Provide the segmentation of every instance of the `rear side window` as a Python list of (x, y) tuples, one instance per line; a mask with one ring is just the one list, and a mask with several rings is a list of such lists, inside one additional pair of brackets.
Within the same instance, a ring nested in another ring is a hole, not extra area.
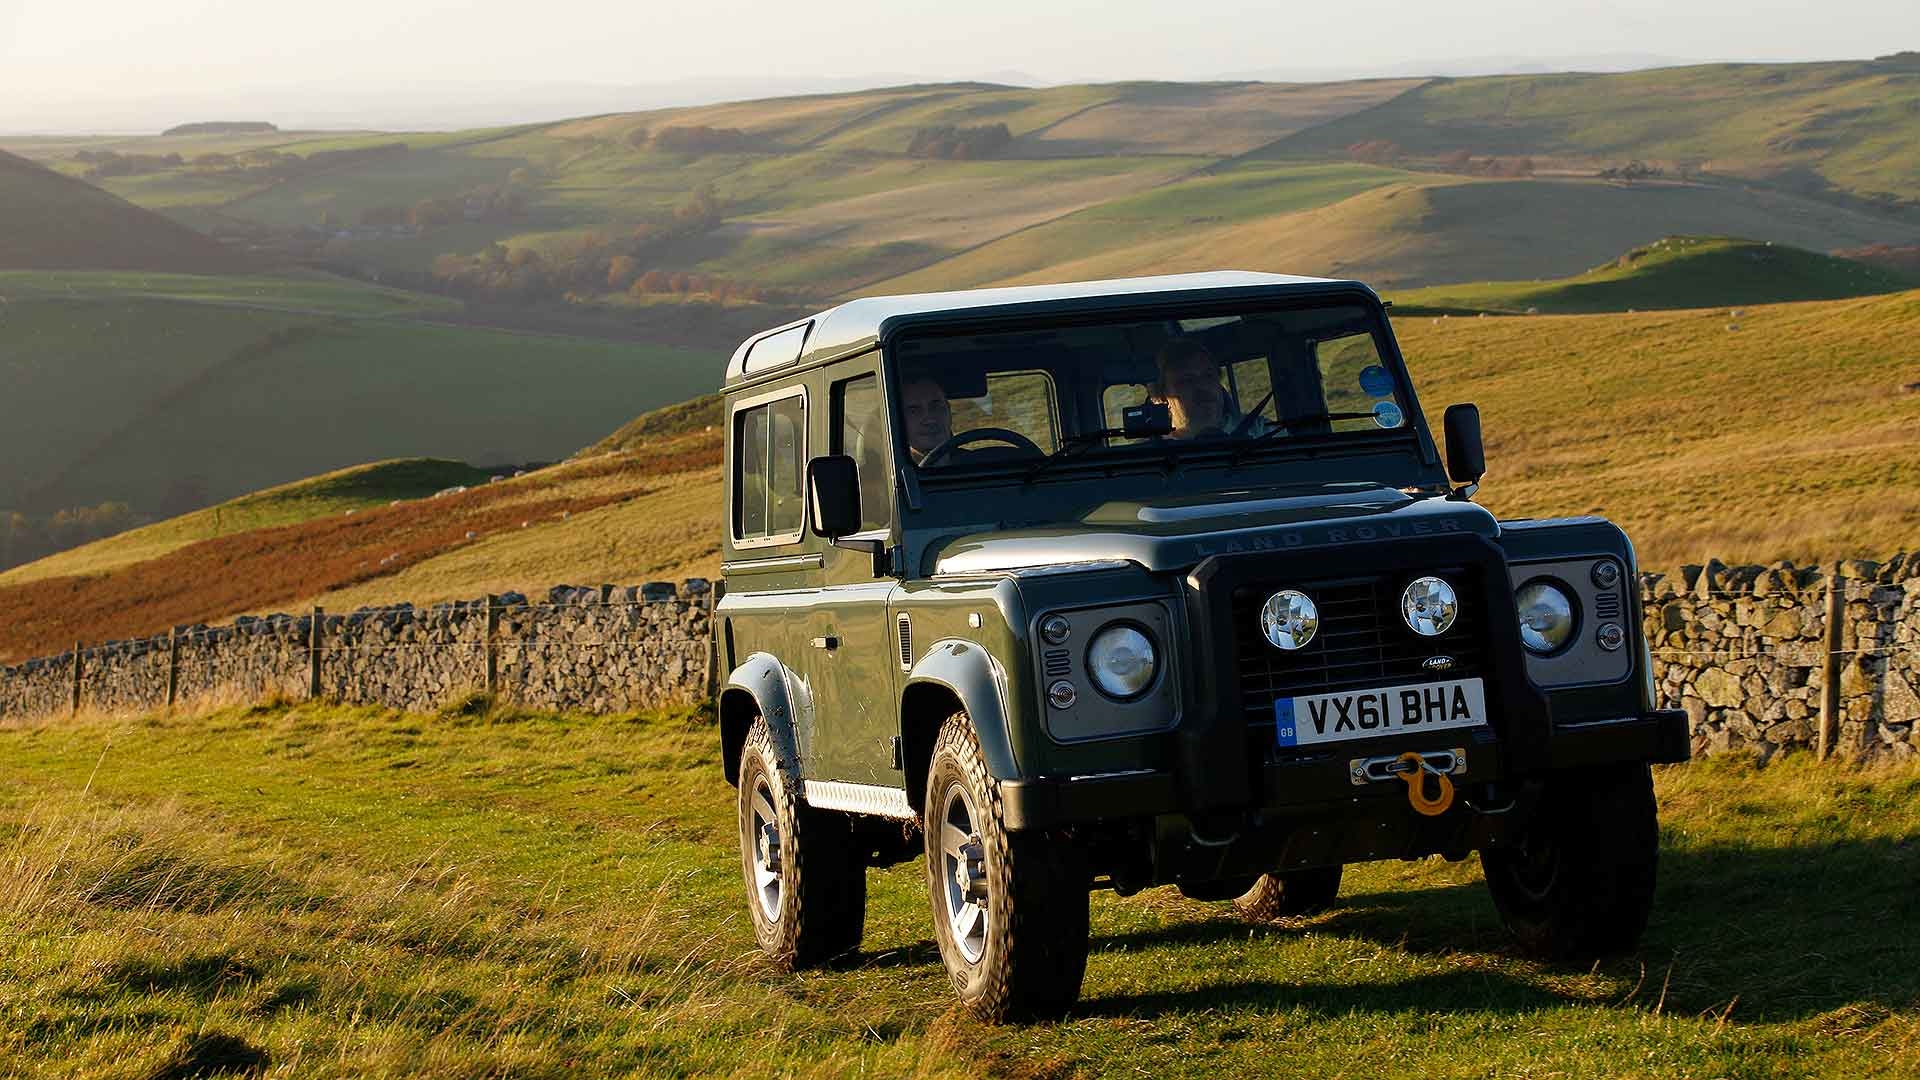
[(804, 398), (796, 394), (736, 412), (734, 419), (735, 472), (733, 517), (735, 539), (742, 541), (792, 541), (800, 538), (804, 516), (803, 474), (806, 409)]

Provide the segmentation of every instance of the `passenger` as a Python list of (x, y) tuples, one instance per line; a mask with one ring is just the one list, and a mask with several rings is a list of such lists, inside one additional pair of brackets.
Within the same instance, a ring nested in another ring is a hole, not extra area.
[(1202, 343), (1188, 339), (1176, 339), (1162, 348), (1155, 358), (1159, 376), (1151, 389), (1151, 400), (1168, 406), (1172, 424), (1171, 439), (1189, 439), (1221, 436), (1229, 433), (1237, 417), (1221, 380), (1221, 368)]
[(917, 376), (907, 380), (902, 387), (902, 414), (912, 459), (916, 465), (928, 454), (950, 438), (952, 418), (948, 396), (941, 384), (929, 376)]

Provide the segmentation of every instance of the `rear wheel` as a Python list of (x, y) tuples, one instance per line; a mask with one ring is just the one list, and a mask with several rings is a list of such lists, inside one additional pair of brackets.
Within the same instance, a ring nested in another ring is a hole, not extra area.
[(1260, 875), (1250, 888), (1235, 900), (1235, 907), (1243, 917), (1256, 921), (1271, 921), (1278, 918), (1314, 914), (1333, 906), (1339, 890), (1344, 867), (1334, 866)]
[(802, 801), (798, 777), (782, 763), (765, 720), (756, 720), (742, 747), (738, 806), (742, 871), (748, 895), (748, 906), (759, 945), (774, 962), (789, 969), (815, 965), (857, 948), (862, 938), (866, 899), (864, 854), (854, 845), (848, 817), (810, 807)]
[(951, 981), (961, 1001), (979, 1017), (990, 1022), (1060, 1013), (1077, 1000), (1087, 958), (1089, 925), (1089, 879), (1078, 851), (1061, 837), (1041, 832), (1011, 832), (1005, 828), (1001, 801), (967, 714), (959, 712), (947, 720), (935, 743), (925, 798), (927, 874), (936, 939)]
[(1652, 906), (1658, 859), (1657, 810), (1649, 767), (1639, 763), (1566, 772), (1553, 777), (1519, 847), (1484, 851), (1481, 858), (1486, 880), (1502, 920), (1524, 950), (1540, 957), (1572, 961), (1633, 949), (1645, 929)]

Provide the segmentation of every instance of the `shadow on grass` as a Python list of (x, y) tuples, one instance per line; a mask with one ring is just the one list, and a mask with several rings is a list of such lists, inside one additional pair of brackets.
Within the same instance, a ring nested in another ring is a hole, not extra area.
[(1419, 976), (1391, 983), (1344, 984), (1319, 982), (1289, 983), (1270, 980), (1243, 980), (1190, 989), (1114, 994), (1082, 1001), (1072, 1015), (1102, 1017), (1150, 1017), (1168, 1013), (1195, 1013), (1209, 1010), (1283, 1012), (1300, 1007), (1328, 1017), (1359, 1013), (1445, 1012), (1514, 1014), (1587, 1001), (1583, 998), (1564, 996), (1508, 976), (1477, 969)]
[[(1666, 1012), (1692, 1014), (1738, 1002), (1737, 1020), (1801, 1019), (1847, 1005), (1897, 1010), (1920, 1007), (1920, 939), (1911, 929), (1920, 919), (1920, 837), (1908, 839), (1760, 848), (1716, 847), (1669, 849), (1662, 853), (1660, 885), (1649, 929), (1635, 953), (1602, 961), (1601, 972), (1642, 984), (1633, 998), (1646, 1004), (1663, 995)], [(1307, 922), (1252, 927), (1227, 917), (1097, 938), (1095, 948), (1132, 950), (1272, 939), (1277, 942), (1308, 932), (1363, 939), (1415, 954), (1513, 953), (1484, 885), (1467, 885), (1343, 894), (1335, 911)], [(1232, 1004), (1273, 1009), (1305, 1004), (1319, 1009), (1528, 1009), (1572, 1000), (1500, 974), (1477, 970), (1460, 973), (1463, 1007), (1452, 998), (1451, 974), (1386, 986), (1290, 986), (1254, 981), (1192, 991), (1089, 1000), (1081, 1008), (1089, 1013), (1143, 1015)]]

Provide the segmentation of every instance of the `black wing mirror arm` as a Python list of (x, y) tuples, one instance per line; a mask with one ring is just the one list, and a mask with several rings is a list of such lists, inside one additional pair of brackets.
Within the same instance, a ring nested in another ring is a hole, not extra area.
[(891, 561), (888, 557), (887, 546), (885, 539), (843, 537), (830, 539), (831, 546), (842, 549), (869, 553), (872, 557), (874, 577), (888, 576)]

